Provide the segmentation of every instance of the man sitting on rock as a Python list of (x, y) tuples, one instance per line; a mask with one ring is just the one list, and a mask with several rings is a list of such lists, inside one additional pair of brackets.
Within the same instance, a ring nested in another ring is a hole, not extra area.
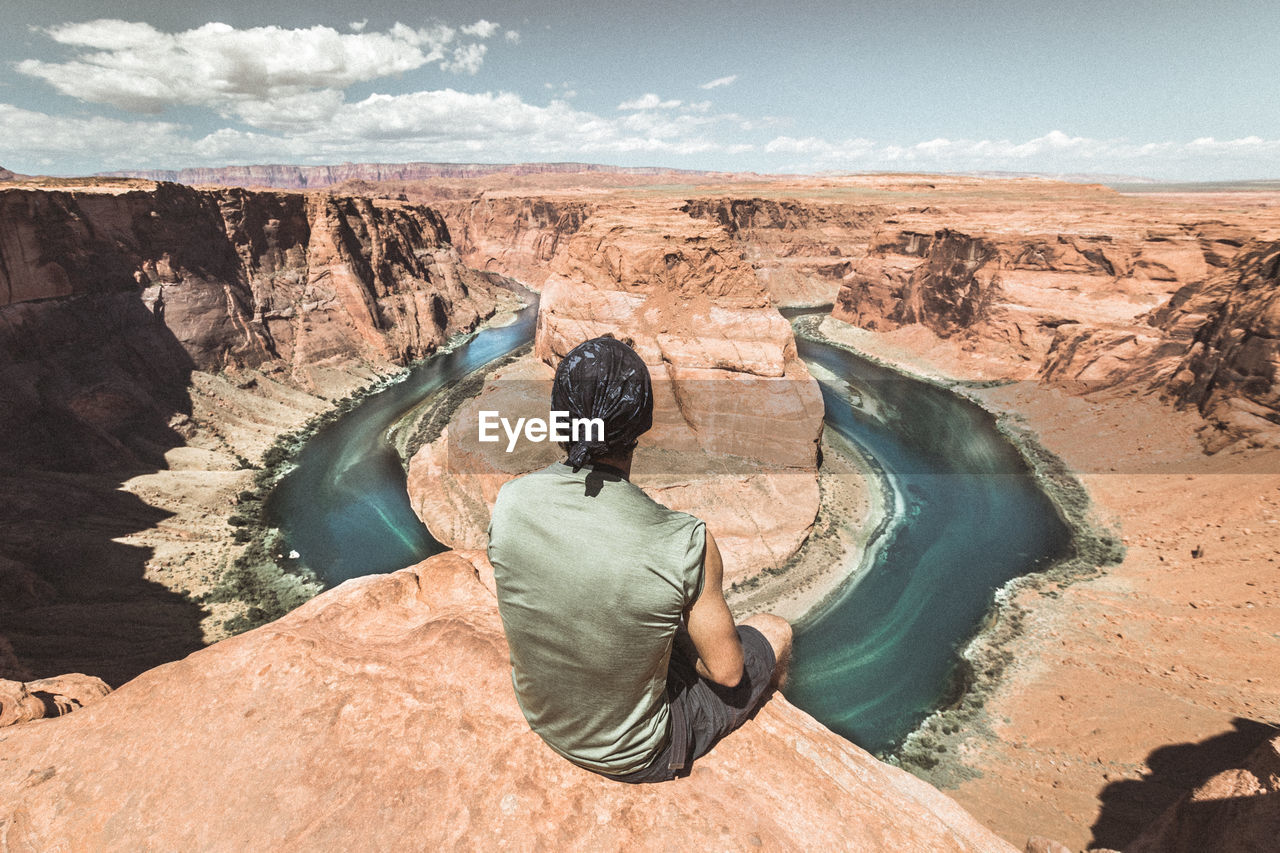
[(587, 341), (566, 354), (556, 373), (551, 409), (605, 422), (603, 439), (564, 443), (569, 458), (507, 483), (497, 497), (490, 524), (488, 554), (494, 568), (499, 607), (509, 645), (515, 693), (528, 723), (556, 753), (585, 768), (626, 783), (671, 780), (754, 712), (770, 689), (784, 681), (791, 647), (791, 627), (772, 614), (755, 615), (736, 627), (722, 591), (722, 562), (714, 538), (699, 518), (661, 506), (628, 480), (637, 438), (652, 425), (653, 396), (648, 369), (632, 348), (608, 336)]

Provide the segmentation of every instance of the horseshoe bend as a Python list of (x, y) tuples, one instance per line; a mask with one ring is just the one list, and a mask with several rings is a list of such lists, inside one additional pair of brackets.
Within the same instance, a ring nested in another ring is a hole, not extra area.
[[(382, 848), (410, 837), (418, 846), (829, 848), (866, 850), (1177, 849), (1191, 837), (1227, 849), (1261, 849), (1276, 829), (1280, 548), (1280, 281), (1280, 196), (1270, 189), (1138, 193), (1047, 180), (926, 175), (786, 176), (608, 171), (361, 172), (348, 164), (319, 189), (269, 188), (289, 175), (201, 172), (199, 187), (142, 178), (36, 179), (0, 172), (0, 479), (0, 849), (44, 849), (68, 838), (84, 849)], [(797, 626), (793, 680), (679, 780), (626, 787), (565, 762), (530, 731), (517, 705), (486, 547), (490, 511), (502, 484), (563, 457), (554, 441), (480, 438), (490, 417), (548, 421), (554, 368), (577, 343), (606, 333), (632, 346), (653, 375), (654, 423), (636, 448), (633, 482), (660, 503), (705, 520), (718, 542), (733, 613), (779, 612)]]

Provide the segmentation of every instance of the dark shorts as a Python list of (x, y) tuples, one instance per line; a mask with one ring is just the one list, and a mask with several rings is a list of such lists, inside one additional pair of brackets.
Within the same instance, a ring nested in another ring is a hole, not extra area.
[[(692, 762), (707, 753), (717, 741), (740, 726), (758, 709), (769, 690), (776, 662), (772, 647), (760, 631), (750, 626), (737, 626), (744, 657), (744, 675), (738, 685), (732, 688), (723, 687), (700, 676), (695, 670), (696, 654), (686, 632), (677, 633), (668, 670), (667, 693), (672, 706), (672, 734), (667, 745), (647, 768), (624, 775), (607, 775), (611, 779), (631, 783), (658, 782), (688, 774)], [(679, 736), (681, 727), (684, 731), (683, 743)], [(683, 720), (684, 726), (675, 725), (676, 720)], [(673, 769), (672, 764), (684, 765)]]

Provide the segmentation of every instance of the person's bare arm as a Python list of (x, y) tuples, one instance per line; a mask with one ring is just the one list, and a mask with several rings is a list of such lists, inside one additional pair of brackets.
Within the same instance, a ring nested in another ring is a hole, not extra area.
[(704, 677), (725, 687), (734, 687), (740, 682), (743, 672), (743, 654), (733, 618), (723, 595), (723, 569), (721, 557), (712, 534), (707, 530), (705, 540), (703, 588), (698, 598), (689, 609), (687, 620), (688, 632), (698, 655), (696, 669)]

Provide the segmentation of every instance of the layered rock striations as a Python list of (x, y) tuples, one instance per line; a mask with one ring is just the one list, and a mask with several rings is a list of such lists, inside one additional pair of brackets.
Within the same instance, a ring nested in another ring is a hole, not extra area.
[(510, 687), (508, 654), (494, 598), (464, 556), (448, 552), (404, 571), (346, 582), (276, 622), (151, 671), (70, 717), (0, 729), (0, 838), (14, 850), (47, 849), (68, 838), (88, 849), (296, 850), (389, 847), (541, 849), (805, 849), (1013, 851), (939, 791), (836, 737), (776, 694), (750, 722), (696, 762), (689, 777), (661, 785), (631, 786), (606, 780), (561, 759), (527, 728)]
[(562, 242), (572, 238), (596, 207), (580, 197), (522, 197), (485, 194), (478, 198), (459, 202), (441, 202), (439, 208), (448, 222), (455, 249), (468, 266), (514, 278), (535, 291), (541, 291), (549, 272), (549, 265), (559, 252)]

